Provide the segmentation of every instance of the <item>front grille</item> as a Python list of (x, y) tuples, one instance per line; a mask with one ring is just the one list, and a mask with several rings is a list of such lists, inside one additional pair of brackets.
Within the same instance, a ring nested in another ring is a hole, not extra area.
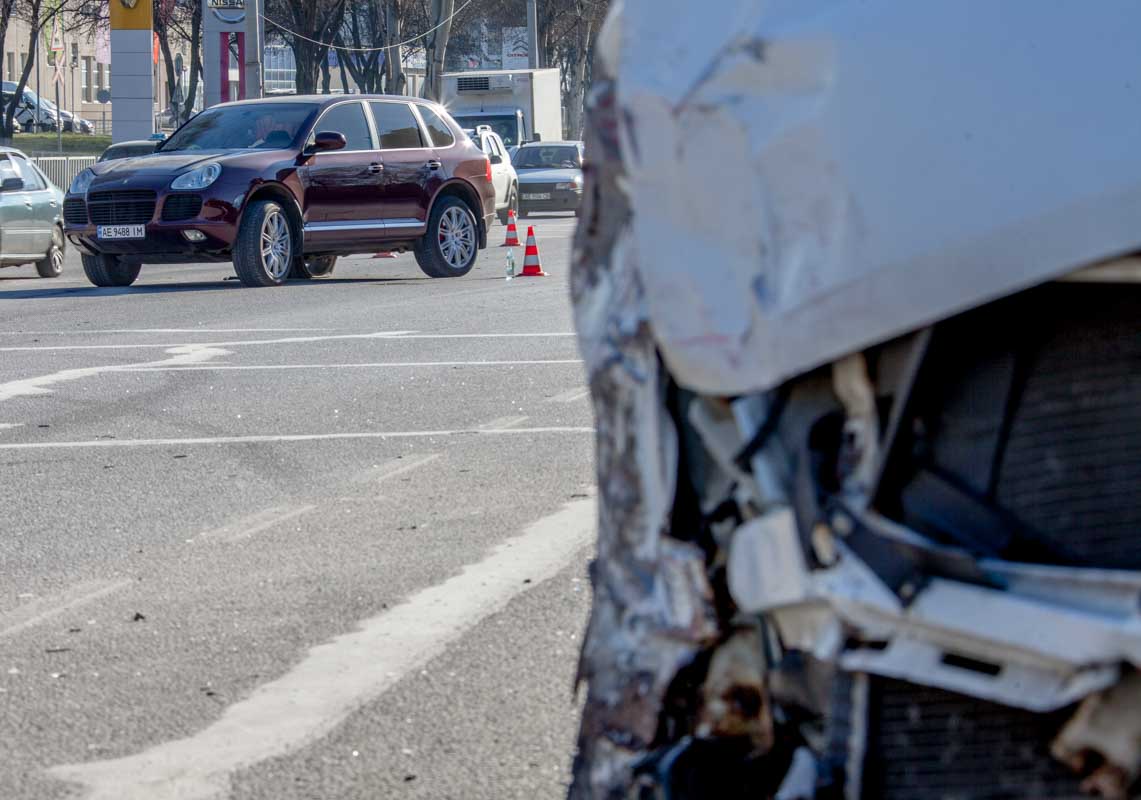
[(85, 200), (75, 198), (65, 200), (64, 205), (64, 218), (67, 225), (84, 226), (88, 224), (88, 218)]
[(163, 221), (174, 222), (192, 219), (198, 216), (202, 207), (202, 199), (200, 195), (192, 194), (178, 194), (169, 196), (164, 202), (161, 216)]
[(996, 799), (1081, 800), (1084, 796), (1075, 777), (1049, 755), (1049, 741), (1064, 722), (1068, 712), (1042, 715), (1005, 707), (935, 689), (884, 679), (872, 679), (869, 725), (862, 795), (867, 800), (986, 800)]
[(145, 224), (150, 222), (154, 215), (156, 200), (155, 192), (147, 190), (96, 191), (88, 194), (88, 210), (92, 223), (99, 225)]

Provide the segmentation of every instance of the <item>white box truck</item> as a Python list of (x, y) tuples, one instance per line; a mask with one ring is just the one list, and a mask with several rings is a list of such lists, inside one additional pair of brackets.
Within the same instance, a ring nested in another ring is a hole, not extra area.
[(473, 129), (479, 125), (489, 125), (512, 151), (521, 144), (538, 139), (546, 141), (559, 140), (563, 135), (563, 119), (560, 71), (556, 68), (539, 69), (474, 71), (446, 73), (442, 76), (442, 103), (464, 129)]

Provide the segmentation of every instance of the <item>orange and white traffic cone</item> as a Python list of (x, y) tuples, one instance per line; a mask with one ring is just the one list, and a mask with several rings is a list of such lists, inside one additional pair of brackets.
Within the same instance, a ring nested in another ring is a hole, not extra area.
[(515, 210), (511, 209), (508, 213), (508, 222), (506, 235), (506, 239), (502, 247), (517, 247), (521, 245), (518, 235)]
[(523, 270), (519, 277), (545, 277), (549, 275), (542, 270), (537, 242), (535, 236), (533, 226), (529, 226), (528, 231)]

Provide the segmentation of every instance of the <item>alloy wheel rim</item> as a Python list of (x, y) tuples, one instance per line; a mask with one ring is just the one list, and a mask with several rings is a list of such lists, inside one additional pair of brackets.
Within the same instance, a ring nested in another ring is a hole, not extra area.
[(53, 270), (57, 274), (62, 272), (64, 261), (64, 255), (61, 249), (57, 247), (54, 247), (51, 254), (51, 262)]
[(439, 243), (441, 252), (446, 263), (453, 269), (462, 269), (469, 261), (475, 251), (475, 228), (471, 217), (458, 207), (454, 206), (447, 209), (442, 216), (439, 225)]
[(269, 213), (263, 223), (261, 234), (261, 253), (263, 265), (267, 273), (275, 280), (283, 280), (289, 271), (291, 256), (291, 240), (288, 223), (282, 213), (276, 210)]

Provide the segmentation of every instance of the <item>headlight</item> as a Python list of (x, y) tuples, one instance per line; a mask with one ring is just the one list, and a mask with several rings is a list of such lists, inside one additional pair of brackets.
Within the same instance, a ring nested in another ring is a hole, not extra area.
[(169, 188), (177, 190), (194, 190), (207, 188), (215, 182), (221, 174), (222, 168), (220, 164), (210, 163), (177, 177), (171, 184)]
[(582, 179), (579, 177), (575, 177), (572, 181), (564, 183), (559, 183), (555, 185), (556, 190), (567, 190), (580, 191), (582, 188)]
[(69, 192), (73, 194), (86, 194), (86, 193), (94, 179), (95, 175), (91, 169), (85, 169), (76, 176), (71, 183)]

